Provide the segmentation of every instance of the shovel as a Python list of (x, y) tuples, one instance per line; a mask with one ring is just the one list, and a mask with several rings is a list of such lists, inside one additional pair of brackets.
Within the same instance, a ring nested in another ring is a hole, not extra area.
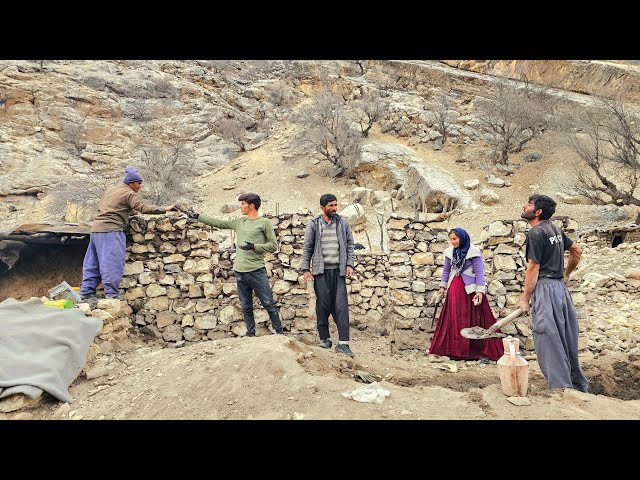
[(438, 307), (440, 303), (444, 298), (444, 296), (437, 295), (434, 301), (435, 306), (434, 307), (434, 311), (429, 332), (433, 332), (434, 330), (434, 324), (437, 317), (437, 315)]
[(314, 287), (314, 281), (312, 277), (311, 279), (306, 282), (307, 291), (309, 299), (309, 303), (308, 318), (313, 321), (317, 320), (316, 319), (316, 297)]
[(495, 323), (488, 329), (476, 326), (462, 329), (460, 332), (462, 336), (468, 339), (481, 340), (485, 339), (506, 337), (507, 335), (503, 333), (499, 333), (496, 331), (503, 326), (513, 321), (522, 315), (522, 309), (518, 308), (506, 317)]

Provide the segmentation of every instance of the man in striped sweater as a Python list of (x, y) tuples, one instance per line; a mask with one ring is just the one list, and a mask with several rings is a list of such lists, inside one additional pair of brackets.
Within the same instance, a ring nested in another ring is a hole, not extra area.
[(354, 261), (354, 245), (352, 231), (347, 221), (336, 213), (337, 207), (337, 197), (332, 194), (323, 194), (320, 198), (320, 207), (323, 213), (315, 217), (306, 228), (303, 248), (302, 265), (305, 281), (313, 278), (316, 297), (316, 313), (318, 333), (321, 341), (320, 346), (329, 349), (332, 345), (329, 329), (328, 318), (330, 313), (337, 325), (339, 340), (335, 350), (351, 357), (355, 356), (349, 347), (349, 316), (346, 280), (352, 276)]

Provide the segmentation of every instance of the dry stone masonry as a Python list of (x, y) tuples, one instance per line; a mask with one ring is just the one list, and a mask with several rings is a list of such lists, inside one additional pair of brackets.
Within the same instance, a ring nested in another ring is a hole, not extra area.
[[(174, 214), (153, 217), (135, 216), (131, 218), (128, 258), (122, 283), (126, 298), (133, 311), (132, 323), (144, 331), (173, 344), (242, 335), (246, 333), (238, 298), (233, 269), (235, 247), (223, 247), (222, 237), (232, 232), (226, 230), (218, 231), (198, 222)], [(389, 336), (391, 350), (416, 349), (426, 351), (433, 333), (434, 311), (431, 301), (438, 289), (444, 262), (443, 250), (449, 246), (447, 231), (440, 223), (393, 215), (386, 222), (390, 252), (376, 253), (357, 253), (353, 278), (347, 281), (352, 326)], [(265, 256), (267, 270), (285, 329), (295, 333), (316, 336), (314, 304), (300, 270), (305, 228), (313, 216), (306, 210), (294, 214), (266, 215), (274, 225), (279, 246), (278, 252)], [(597, 353), (605, 349), (628, 351), (638, 347), (638, 331), (623, 313), (619, 312), (620, 336), (613, 340), (607, 336), (606, 325), (599, 323), (589, 311), (589, 297), (604, 295), (620, 303), (617, 308), (631, 312), (639, 306), (630, 300), (640, 290), (640, 271), (636, 260), (635, 267), (630, 263), (624, 273), (607, 275), (577, 270), (570, 287), (581, 321), (580, 349)], [(526, 222), (522, 220), (502, 220), (489, 223), (476, 243), (483, 251), (487, 281), (488, 300), (497, 318), (504, 317), (516, 308), (524, 287)], [(530, 316), (524, 316), (501, 330), (520, 339), (522, 349), (531, 352), (533, 348)], [(270, 324), (267, 313), (254, 298), (257, 335), (270, 333)], [(554, 217), (553, 222), (575, 239), (577, 223), (568, 217)], [(623, 244), (622, 248), (630, 258), (638, 257), (639, 244)], [(590, 247), (583, 245), (586, 254)]]
[(98, 354), (104, 354), (122, 350), (127, 350), (131, 345), (128, 336), (128, 332), (131, 327), (131, 316), (133, 312), (131, 307), (126, 302), (115, 299), (100, 299), (93, 309), (88, 303), (83, 303), (78, 306), (86, 315), (98, 318), (103, 321), (103, 326), (100, 332), (98, 333), (89, 347), (87, 357), (87, 362), (90, 366)]
[[(224, 249), (220, 247), (220, 236), (215, 230), (201, 223), (190, 221), (180, 216), (143, 217), (135, 215), (130, 222), (131, 240), (122, 285), (126, 298), (133, 308), (136, 325), (168, 342), (194, 341), (219, 338), (229, 335), (243, 336), (246, 331), (238, 298), (233, 267), (235, 247)], [(277, 217), (265, 215), (273, 222), (280, 250), (264, 257), (275, 300), (280, 304), (280, 314), (285, 328), (293, 332), (312, 333), (316, 330), (315, 318), (309, 308), (310, 297), (301, 272), (304, 231), (312, 216), (308, 212), (284, 214)], [(353, 278), (348, 286), (350, 307), (353, 314), (380, 318), (388, 303), (384, 256), (359, 255)], [(258, 335), (268, 333), (270, 324), (267, 313), (254, 297), (254, 310)]]
[(588, 350), (597, 355), (609, 351), (628, 352), (640, 355), (640, 280), (640, 243), (638, 236), (638, 226), (631, 225), (624, 227), (602, 228), (595, 230), (587, 230), (580, 233), (579, 242), (583, 249), (584, 260), (589, 267), (570, 289), (581, 317), (581, 329), (580, 346), (581, 350)]

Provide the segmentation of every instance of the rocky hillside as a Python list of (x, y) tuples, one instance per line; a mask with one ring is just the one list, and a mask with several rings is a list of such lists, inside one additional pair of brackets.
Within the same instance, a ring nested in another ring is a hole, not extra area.
[(593, 60), (571, 61), (562, 60), (526, 61), (485, 60), (481, 61), (465, 60), (446, 60), (442, 62), (456, 68), (489, 75), (520, 80), (524, 72), (530, 79), (536, 79), (562, 90), (590, 95), (594, 94), (619, 95), (631, 102), (640, 103), (640, 63), (633, 61), (607, 61)]
[[(483, 228), (495, 220), (516, 219), (527, 196), (534, 191), (548, 194), (562, 200), (557, 213), (575, 218), (580, 227), (633, 221), (639, 213), (634, 207), (592, 206), (583, 198), (562, 194), (579, 160), (557, 131), (548, 130), (511, 157), (507, 166), (496, 164), (485, 132), (478, 126), (477, 105), (500, 80), (531, 70), (531, 64), (514, 62), (375, 61), (312, 61), (4, 61), (0, 62), (0, 200), (0, 231), (10, 230), (21, 224), (44, 220), (91, 221), (95, 211), (89, 200), (96, 201), (106, 186), (120, 180), (124, 165), (138, 165), (146, 178), (143, 195), (155, 203), (170, 183), (181, 187), (161, 202), (181, 201), (193, 205), (199, 212), (217, 216), (237, 216), (238, 193), (256, 191), (263, 197), (262, 213), (294, 213), (306, 208), (317, 213), (319, 195), (331, 191), (338, 196), (341, 212), (354, 226), (356, 240), (373, 252), (389, 249), (389, 240), (379, 227), (394, 213), (419, 216), (421, 220), (442, 221), (439, 228), (465, 227), (476, 243)], [(300, 121), (301, 113), (311, 102), (315, 94), (328, 85), (347, 103), (355, 104), (373, 92), (384, 101), (384, 112), (363, 140), (360, 156), (350, 175), (334, 178), (335, 168), (316, 150), (300, 141), (306, 127)], [(561, 106), (577, 111), (593, 103), (577, 79), (603, 83), (608, 71), (615, 68), (626, 79), (619, 93), (632, 98), (637, 81), (634, 64), (591, 62), (550, 62), (538, 67), (540, 78), (551, 82), (551, 71), (576, 79), (571, 90), (552, 89)], [(450, 123), (446, 140), (436, 127), (442, 93), (448, 96), (446, 115)]]

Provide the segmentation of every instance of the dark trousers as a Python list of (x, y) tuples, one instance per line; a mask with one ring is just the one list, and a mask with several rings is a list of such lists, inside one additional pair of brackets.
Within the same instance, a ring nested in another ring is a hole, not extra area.
[(331, 314), (337, 326), (340, 341), (349, 341), (349, 316), (347, 292), (346, 286), (345, 277), (339, 275), (339, 271), (336, 267), (335, 269), (325, 269), (323, 274), (318, 274), (314, 276), (314, 288), (316, 296), (316, 313), (318, 332), (321, 340), (325, 340), (330, 338), (328, 319), (330, 313)]
[(262, 305), (268, 312), (272, 326), (276, 332), (280, 332), (282, 327), (277, 306), (274, 301), (272, 292), (267, 275), (266, 268), (264, 267), (250, 272), (235, 272), (238, 294), (248, 335), (255, 335), (255, 322), (253, 310), (253, 292), (255, 292)]

